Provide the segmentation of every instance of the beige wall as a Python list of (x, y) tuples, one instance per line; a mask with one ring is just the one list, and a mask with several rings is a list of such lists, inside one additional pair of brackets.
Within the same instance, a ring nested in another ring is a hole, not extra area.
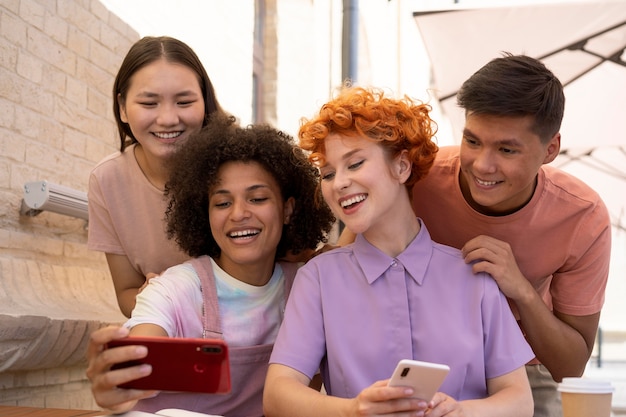
[(140, 36), (96, 0), (3, 0), (0, 4), (0, 393), (0, 403), (52, 407), (94, 408), (84, 373), (84, 351), (89, 332), (107, 322), (117, 322), (123, 319), (117, 308), (111, 281), (103, 256), (86, 249), (87, 231), (85, 221), (45, 211), (33, 218), (19, 214), (25, 181), (45, 180), (86, 192), (89, 171), (98, 161), (117, 148), (116, 130), (112, 115), (110, 93), (115, 73), (130, 45)]
[[(103, 4), (134, 28), (142, 36), (155, 36), (166, 35), (176, 37), (191, 46), (202, 62), (215, 88), (216, 95), (223, 108), (236, 116), (245, 124), (251, 123), (252, 105), (252, 72), (253, 64), (254, 0), (106, 0), (102, 0)], [(275, 0), (267, 0), (269, 10), (275, 9)], [(292, 2), (309, 2), (312, 0), (286, 0)]]
[[(117, 149), (118, 139), (112, 114), (110, 92), (115, 74), (127, 49), (142, 35), (172, 35), (188, 42), (203, 60), (222, 105), (246, 123), (250, 122), (251, 102), (253, 1), (185, 1), (175, 4), (168, 1), (132, 0), (1, 0), (0, 5), (0, 403), (54, 407), (95, 408), (84, 373), (84, 351), (89, 333), (105, 323), (123, 321), (117, 307), (109, 274), (103, 255), (86, 249), (86, 221), (44, 211), (34, 218), (19, 214), (25, 182), (43, 180), (87, 192), (88, 173), (99, 160)], [(265, 75), (265, 119), (292, 134), (296, 134), (301, 116), (311, 116), (341, 82), (341, 2), (330, 0), (267, 0)], [(406, 31), (415, 36), (416, 28), (411, 16), (413, 1), (361, 1), (359, 52), (361, 84), (372, 84), (423, 98), (425, 85), (417, 76), (424, 63), (415, 60), (413, 43), (397, 44), (397, 34)], [(369, 32), (382, 26), (387, 29), (382, 32)], [(122, 8), (140, 8), (123, 13)]]

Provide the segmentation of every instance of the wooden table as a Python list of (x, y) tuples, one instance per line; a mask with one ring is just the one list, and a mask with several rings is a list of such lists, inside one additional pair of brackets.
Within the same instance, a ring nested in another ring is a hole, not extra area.
[(46, 408), (11, 406), (0, 406), (0, 416), (3, 417), (83, 417), (102, 416), (107, 414), (102, 411), (84, 410), (68, 409)]

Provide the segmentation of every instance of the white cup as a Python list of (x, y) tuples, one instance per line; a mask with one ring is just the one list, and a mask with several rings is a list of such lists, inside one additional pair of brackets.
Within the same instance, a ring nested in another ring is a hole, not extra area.
[(558, 385), (558, 390), (561, 394), (563, 413), (563, 417), (610, 417), (611, 411), (612, 394), (614, 390), (610, 382), (606, 381), (586, 378), (563, 378), (562, 382)]

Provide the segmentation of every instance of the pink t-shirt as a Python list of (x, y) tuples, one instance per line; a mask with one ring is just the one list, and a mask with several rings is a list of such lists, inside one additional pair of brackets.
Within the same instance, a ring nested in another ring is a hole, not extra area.
[(180, 264), (189, 259), (173, 240), (169, 240), (166, 235), (165, 212), (167, 205), (163, 192), (151, 184), (145, 176), (138, 164), (134, 154), (135, 145), (130, 145), (123, 154), (118, 152), (105, 158), (92, 170), (89, 181), (89, 216), (88, 249), (119, 255), (126, 255), (135, 269), (143, 275), (151, 272), (159, 274), (171, 266)]
[(528, 204), (516, 212), (505, 216), (488, 216), (476, 212), (463, 198), (458, 179), (460, 170), (459, 147), (442, 147), (432, 168), (427, 177), (416, 184), (413, 191), (413, 206), (418, 216), (423, 219), (435, 241), (458, 248), (462, 247), (468, 240), (482, 234), (508, 242), (511, 246), (521, 271), (542, 297), (547, 306), (565, 314), (581, 316), (599, 312), (603, 304), (609, 269), (611, 237), (610, 219), (604, 203), (595, 191), (578, 179), (558, 169), (545, 165), (539, 170), (537, 186), (534, 195)]

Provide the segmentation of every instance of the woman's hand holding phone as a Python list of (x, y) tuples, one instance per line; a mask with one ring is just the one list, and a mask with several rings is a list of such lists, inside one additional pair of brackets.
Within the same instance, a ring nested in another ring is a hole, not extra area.
[(91, 382), (91, 388), (96, 402), (99, 406), (118, 414), (132, 409), (138, 400), (154, 396), (158, 392), (152, 391), (119, 389), (118, 385), (147, 376), (152, 372), (151, 368), (145, 365), (116, 370), (111, 370), (112, 365), (133, 360), (139, 360), (147, 356), (148, 352), (144, 346), (124, 347), (112, 349), (106, 349), (106, 345), (114, 340), (127, 337), (129, 333), (127, 328), (116, 326), (108, 326), (95, 331), (91, 335), (87, 351), (88, 367), (86, 374)]
[(125, 338), (110, 340), (106, 347), (110, 349), (122, 346), (145, 346), (147, 350), (147, 356), (114, 364), (110, 369), (117, 370), (149, 365), (153, 371), (147, 376), (120, 384), (119, 388), (130, 388), (134, 389), (193, 392), (214, 394), (229, 393), (231, 388), (228, 347), (224, 340), (216, 339), (186, 338), (174, 338), (158, 336), (130, 336)]
[(406, 359), (400, 361), (396, 367), (389, 382), (388, 386), (408, 386), (414, 389), (413, 397), (424, 400), (428, 402), (432, 401), (435, 394), (439, 389), (450, 369), (447, 365)]

